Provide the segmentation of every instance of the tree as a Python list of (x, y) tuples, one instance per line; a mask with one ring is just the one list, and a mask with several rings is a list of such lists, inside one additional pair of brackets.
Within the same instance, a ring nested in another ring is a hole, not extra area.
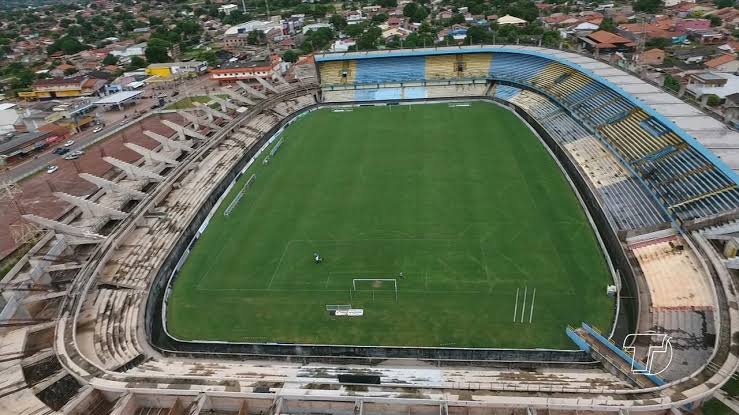
[(617, 27), (612, 18), (609, 17), (605, 17), (601, 23), (599, 27), (600, 30), (602, 30), (613, 33), (616, 33), (617, 29)]
[(387, 21), (389, 17), (388, 16), (386, 13), (380, 13), (372, 17), (372, 22), (379, 23), (381, 23)]
[(105, 65), (117, 65), (118, 63), (118, 59), (116, 56), (109, 54), (103, 59), (102, 64)]
[(64, 55), (71, 55), (80, 52), (80, 51), (90, 49), (90, 46), (83, 44), (73, 37), (66, 35), (59, 38), (51, 45), (47, 49), (47, 53), (52, 54), (60, 50)]
[(634, 4), (634, 10), (647, 13), (655, 13), (659, 11), (663, 6), (662, 0), (637, 0)]
[(562, 39), (559, 33), (560, 32), (548, 30), (550, 31), (545, 31), (542, 35), (542, 44), (545, 46), (554, 47), (558, 46)]
[(74, 74), (78, 72), (77, 68), (73, 67), (72, 68), (68, 68), (63, 71), (63, 73), (66, 77), (67, 76)]
[(367, 25), (366, 23), (359, 23), (361, 24), (356, 24), (347, 26), (344, 31), (348, 36), (352, 37), (356, 37), (363, 33)]
[(126, 70), (131, 71), (138, 69), (143, 68), (147, 66), (147, 62), (142, 58), (138, 56), (133, 56), (135, 57), (132, 57), (128, 65), (126, 66)]
[(488, 34), (486, 30), (479, 26), (473, 26), (468, 29), (466, 33), (467, 37), (466, 41), (470, 44), (481, 44), (487, 42)]
[(32, 84), (36, 77), (35, 73), (28, 69), (23, 67), (20, 70), (14, 71), (10, 74), (13, 78), (10, 82), (10, 88), (14, 90), (22, 89), (27, 88)]
[(394, 8), (398, 6), (398, 4), (397, 0), (378, 0), (374, 3), (385, 8)]
[(668, 74), (665, 78), (663, 82), (663, 87), (666, 89), (676, 92), (680, 90), (680, 85), (679, 81), (675, 79), (675, 78)]
[(449, 22), (449, 24), (460, 24), (465, 22), (465, 18), (463, 14), (459, 13), (457, 13), (453, 15)]
[(413, 22), (420, 22), (426, 18), (429, 12), (422, 6), (416, 3), (411, 2), (405, 5), (403, 9), (403, 15), (408, 18)]
[(713, 94), (709, 94), (706, 102), (708, 106), (714, 107), (718, 106), (721, 102), (721, 98), (717, 95)]
[(147, 47), (145, 52), (146, 60), (150, 63), (158, 63), (167, 62), (171, 60), (168, 54), (168, 49), (172, 46), (171, 43), (160, 38), (152, 37), (147, 43)]
[(357, 39), (356, 46), (357, 50), (369, 50), (376, 49), (378, 39), (382, 36), (382, 30), (375, 26), (371, 26)]
[(214, 50), (199, 50), (196, 56), (196, 59), (200, 61), (207, 61), (209, 66), (215, 66), (218, 62), (217, 56)]
[(282, 58), (285, 62), (289, 62), (292, 63), (296, 62), (298, 58), (298, 54), (294, 51), (292, 50), (288, 50), (283, 53)]
[(247, 43), (251, 45), (256, 45), (260, 44), (264, 33), (258, 30), (254, 30), (250, 32), (249, 32), (247, 36)]
[(650, 48), (656, 48), (663, 49), (671, 45), (672, 44), (672, 40), (667, 38), (654, 38), (648, 40), (645, 45), (646, 46)]
[(342, 31), (343, 29), (347, 27), (347, 23), (346, 19), (342, 16), (337, 14), (333, 14), (329, 20), (329, 22), (333, 27), (335, 30)]
[(326, 49), (334, 37), (334, 33), (331, 29), (323, 27), (316, 30), (312, 30), (306, 33), (304, 41), (301, 47), (305, 54), (318, 50)]
[(722, 20), (719, 16), (711, 15), (707, 18), (709, 18), (711, 27), (716, 27), (724, 25)]
[(735, 0), (716, 0), (712, 1), (717, 8), (721, 8), (734, 7), (736, 3), (735, 4)]
[(503, 7), (503, 11), (507, 14), (532, 22), (536, 20), (539, 16), (539, 12), (533, 2), (524, 0), (520, 0), (514, 3), (510, 4)]

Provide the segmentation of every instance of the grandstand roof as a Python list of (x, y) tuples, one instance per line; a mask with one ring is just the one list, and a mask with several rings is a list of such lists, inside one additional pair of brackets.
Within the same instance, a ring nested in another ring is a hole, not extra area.
[(720, 160), (715, 160), (720, 167), (722, 161), (734, 172), (733, 177), (736, 181), (739, 170), (739, 148), (735, 147), (739, 139), (739, 132), (730, 129), (723, 123), (660, 88), (609, 64), (577, 53), (531, 46), (510, 45), (512, 46), (472, 46), (440, 47), (432, 49), (406, 49), (375, 51), (315, 54), (316, 62), (338, 60), (376, 58), (391, 56), (419, 56), (482, 52), (508, 52), (527, 53), (553, 59), (572, 66), (578, 66), (582, 71), (598, 80), (602, 81), (623, 92), (625, 97), (636, 104), (652, 110), (671, 123), (680, 131), (693, 137), (704, 147), (710, 150)]

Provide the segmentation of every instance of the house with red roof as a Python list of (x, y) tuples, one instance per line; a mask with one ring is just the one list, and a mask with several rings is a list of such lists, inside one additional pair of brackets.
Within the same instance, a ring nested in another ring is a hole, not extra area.
[(704, 63), (705, 67), (715, 72), (732, 73), (739, 71), (739, 62), (735, 54), (723, 54), (709, 60)]
[(600, 53), (623, 52), (632, 52), (636, 44), (629, 39), (606, 31), (600, 30), (578, 38), (585, 48), (591, 51)]

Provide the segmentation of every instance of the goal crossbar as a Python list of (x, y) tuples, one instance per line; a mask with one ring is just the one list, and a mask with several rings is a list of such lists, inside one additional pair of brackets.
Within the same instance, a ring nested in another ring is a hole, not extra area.
[(351, 304), (326, 304), (325, 306), (327, 311), (338, 310), (347, 310), (352, 308)]

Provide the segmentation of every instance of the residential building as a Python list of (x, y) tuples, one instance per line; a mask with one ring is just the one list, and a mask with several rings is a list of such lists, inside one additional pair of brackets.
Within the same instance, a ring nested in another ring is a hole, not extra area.
[(334, 52), (347, 52), (351, 46), (355, 46), (356, 42), (352, 40), (343, 40), (339, 39), (334, 42), (331, 47), (331, 51)]
[(706, 95), (715, 95), (722, 99), (739, 91), (739, 76), (725, 73), (705, 72), (692, 74), (687, 77), (687, 81), (686, 92), (690, 95), (699, 100), (703, 100)]
[(366, 16), (363, 15), (362, 11), (356, 10), (358, 11), (350, 11), (345, 17), (347, 24), (351, 24), (349, 25), (361, 23), (362, 21), (366, 20)]
[(392, 27), (387, 29), (382, 32), (382, 38), (386, 40), (393, 37), (401, 39), (405, 39), (408, 35), (412, 33), (410, 30), (399, 27)]
[(225, 31), (223, 40), (224, 48), (229, 51), (236, 52), (243, 50), (249, 46), (248, 39), (250, 33), (256, 31), (261, 33), (265, 40), (273, 40), (283, 34), (283, 26), (281, 22), (277, 21), (262, 21), (255, 20), (232, 26)]
[(707, 14), (719, 17), (722, 21), (723, 25), (735, 25), (739, 24), (739, 10), (732, 7), (728, 7), (713, 11)]
[(331, 24), (325, 23), (316, 23), (312, 24), (309, 24), (302, 27), (302, 33), (305, 34), (309, 32), (314, 30), (318, 30), (322, 28), (332, 28)]
[(16, 124), (18, 124), (21, 119), (21, 117), (16, 108), (16, 104), (12, 103), (0, 103), (0, 136), (16, 131)]
[(225, 4), (227, 5), (223, 5), (218, 8), (219, 12), (220, 12), (226, 15), (230, 15), (234, 11), (238, 10), (238, 6), (233, 4)]
[(676, 26), (676, 20), (669, 18), (662, 18), (651, 22), (622, 24), (618, 26), (618, 30), (619, 34), (635, 42), (643, 38), (647, 40), (662, 38), (670, 39), (674, 44), (679, 43), (685, 40), (686, 30), (678, 30)]
[(735, 54), (724, 54), (707, 61), (704, 64), (706, 68), (714, 72), (729, 73), (734, 73), (739, 72), (739, 62)]
[(625, 52), (632, 52), (636, 44), (629, 39), (606, 31), (600, 30), (579, 38), (585, 48), (593, 52), (600, 53)]
[(509, 15), (505, 15), (505, 16), (498, 18), (497, 21), (498, 25), (513, 25), (519, 27), (523, 27), (527, 25), (527, 21), (514, 16)]
[(79, 76), (70, 78), (57, 78), (36, 80), (32, 86), (32, 91), (18, 92), (18, 97), (26, 99), (39, 99), (62, 98), (86, 96), (91, 96), (97, 94), (105, 85), (107, 81), (86, 76)]
[(638, 56), (638, 64), (645, 65), (658, 66), (664, 64), (665, 54), (664, 50), (655, 48), (644, 51), (644, 52)]
[(695, 18), (681, 19), (679, 18), (674, 20), (674, 30), (677, 32), (687, 32), (693, 30), (709, 30), (711, 26), (710, 25), (710, 19), (701, 19)]
[(144, 42), (136, 44), (130, 45), (123, 49), (113, 50), (109, 51), (111, 55), (118, 57), (122, 59), (129, 59), (135, 56), (144, 56), (147, 47), (147, 43)]
[(726, 38), (726, 34), (712, 30), (693, 30), (688, 32), (688, 38), (702, 45), (718, 45), (724, 43)]
[(145, 71), (148, 76), (157, 76), (161, 78), (167, 78), (183, 76), (194, 74), (196, 75), (204, 72), (208, 69), (208, 65), (207, 61), (193, 61), (189, 62), (182, 62), (160, 63), (150, 64)]
[(209, 77), (221, 83), (229, 83), (237, 81), (248, 81), (258, 77), (271, 79), (280, 72), (281, 64), (282, 61), (278, 55), (274, 55), (270, 57), (263, 56), (254, 58), (247, 61), (237, 61), (226, 64), (219, 68), (211, 69)]

